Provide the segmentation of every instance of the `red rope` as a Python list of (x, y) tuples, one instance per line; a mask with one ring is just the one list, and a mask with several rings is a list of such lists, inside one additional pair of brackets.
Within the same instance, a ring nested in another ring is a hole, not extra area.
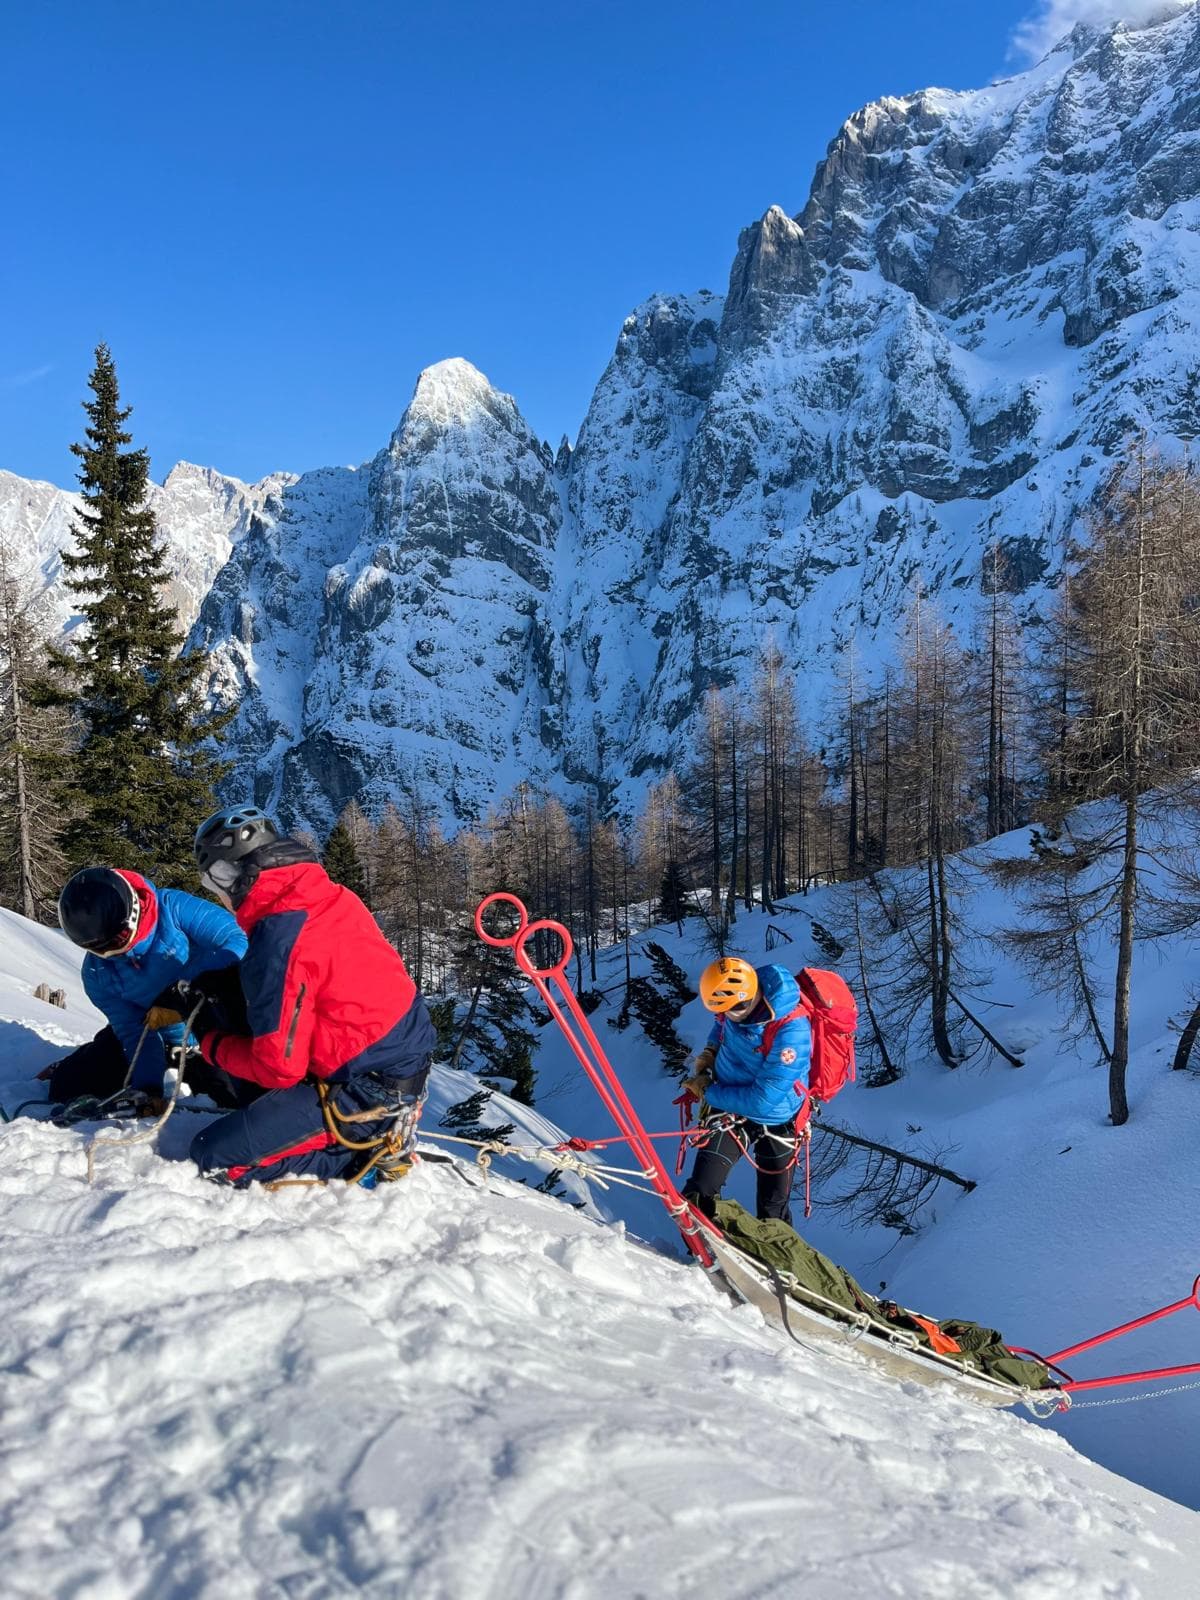
[[(597, 1093), (677, 1225), (689, 1250), (708, 1268), (715, 1264), (704, 1233), (717, 1230), (685, 1200), (673, 1183), (565, 976), (574, 949), (569, 929), (547, 918), (530, 923), (525, 905), (514, 895), (499, 892), (486, 896), (475, 911), (475, 929), (482, 941), (495, 948), (512, 948), (515, 964), (533, 983)], [(519, 917), (515, 933), (501, 938), (488, 933), (483, 924), (484, 913), (495, 904), (507, 904)], [(557, 962), (544, 969), (536, 966), (528, 950), (529, 941), (541, 931), (561, 940), (562, 951)]]

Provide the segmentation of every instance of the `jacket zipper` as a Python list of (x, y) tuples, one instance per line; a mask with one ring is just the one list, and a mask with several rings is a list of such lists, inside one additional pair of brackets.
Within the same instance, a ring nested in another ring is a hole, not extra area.
[(290, 1059), (293, 1049), (295, 1036), (306, 991), (306, 984), (302, 983), (298, 993), (293, 1012), (288, 1033), (284, 1055), (284, 1059)]

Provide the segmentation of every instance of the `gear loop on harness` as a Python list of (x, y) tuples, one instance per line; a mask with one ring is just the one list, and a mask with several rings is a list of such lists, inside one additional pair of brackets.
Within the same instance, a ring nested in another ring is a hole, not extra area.
[[(403, 1162), (419, 1121), (425, 1098), (424, 1093), (413, 1103), (391, 1108), (384, 1104), (356, 1113), (343, 1113), (336, 1103), (336, 1085), (331, 1086), (326, 1080), (313, 1079), (314, 1086), (327, 1132), (338, 1146), (356, 1152), (369, 1152), (369, 1158), (350, 1180), (358, 1185), (384, 1162)], [(367, 1140), (353, 1140), (343, 1133), (342, 1126), (386, 1119), (387, 1125), (381, 1134)]]

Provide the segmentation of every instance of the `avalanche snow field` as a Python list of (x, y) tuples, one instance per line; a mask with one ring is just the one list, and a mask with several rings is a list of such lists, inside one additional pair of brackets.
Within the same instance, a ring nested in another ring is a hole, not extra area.
[[(99, 1150), (94, 1185), (86, 1184), (86, 1132), (20, 1122), (0, 1128), (0, 1397), (0, 1587), (5, 1595), (93, 1600), (324, 1600), (350, 1594), (427, 1597), (772, 1596), (1163, 1600), (1195, 1596), (1200, 1524), (1195, 1514), (1084, 1459), (1050, 1429), (881, 1375), (855, 1350), (787, 1346), (748, 1309), (725, 1306), (698, 1271), (674, 1258), (662, 1208), (623, 1189), (598, 1190), (582, 1212), (510, 1181), (540, 1170), (507, 1158), (479, 1188), (434, 1165), (375, 1195), (342, 1188), (240, 1194), (201, 1182), (184, 1158), (198, 1115), (180, 1111), (152, 1147)], [(892, 1090), (848, 1089), (829, 1118), (911, 1145), (958, 1143), (950, 1163), (980, 1182), (971, 1196), (940, 1190), (915, 1241), (817, 1214), (808, 1233), (867, 1280), (933, 1312), (993, 1319), (1017, 1343), (1079, 1336), (1187, 1293), (1193, 1275), (1197, 1082), (1165, 1072), (1165, 1018), (1186, 978), (1173, 961), (1148, 974), (1132, 1088), (1134, 1120), (1124, 1131), (1104, 1126), (1103, 1077), (1060, 1049), (1051, 1001), (1022, 1002), (1028, 1067), (945, 1070), (915, 1059)], [(8, 1108), (35, 1091), (31, 1074), (97, 1025), (78, 988), (76, 955), (57, 933), (0, 912), (0, 1091)], [(1109, 1425), (1087, 1449), (1137, 1450), (1185, 1485), (1197, 1472), (1183, 1396), (1082, 1414)], [(539, 1110), (572, 1133), (611, 1132), (551, 1028), (539, 1049)], [(671, 1127), (673, 1085), (635, 1024), (621, 1034), (603, 1024), (598, 1029), (653, 1128)], [(1198, 1358), (1200, 1327), (1139, 1335), (1135, 1361)], [(794, 937), (770, 959), (818, 960), (806, 932), (821, 896), (773, 918)], [(552, 1125), (496, 1096), (491, 1113), (519, 1125), (513, 1140), (545, 1140)], [(439, 1072), (426, 1124), (476, 1086), (469, 1075)], [(762, 959), (768, 918), (739, 921), (738, 948)], [(699, 959), (690, 930), (654, 934), (691, 970)], [(41, 979), (68, 989), (65, 1013), (31, 998)], [(699, 1043), (706, 1021), (697, 1004), (680, 1017), (680, 1032)]]

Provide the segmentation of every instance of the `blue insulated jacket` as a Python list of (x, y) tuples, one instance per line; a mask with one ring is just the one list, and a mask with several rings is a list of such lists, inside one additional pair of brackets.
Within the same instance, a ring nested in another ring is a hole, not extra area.
[(782, 965), (769, 965), (757, 969), (761, 999), (750, 1021), (738, 1023), (719, 1016), (710, 1034), (709, 1043), (717, 1048), (713, 1080), (704, 1095), (709, 1106), (769, 1126), (793, 1120), (804, 1099), (793, 1087), (797, 1080), (807, 1083), (811, 1051), (811, 1030), (807, 1017), (797, 1017), (776, 1030), (769, 1056), (761, 1054), (765, 1026), (774, 1018), (784, 1018), (800, 1004), (800, 990), (794, 976)]
[[(124, 954), (106, 959), (88, 952), (82, 964), (82, 980), (88, 998), (107, 1018), (123, 1048), (127, 1062), (132, 1061), (142, 1035), (146, 1014), (159, 994), (175, 982), (239, 962), (248, 944), (233, 915), (219, 906), (181, 890), (161, 890), (132, 874), (126, 874), (139, 890), (141, 883), (156, 902), (157, 917), (149, 934)], [(153, 1093), (161, 1092), (165, 1067), (164, 1045), (179, 1045), (184, 1038), (181, 1024), (145, 1036), (130, 1084)]]

